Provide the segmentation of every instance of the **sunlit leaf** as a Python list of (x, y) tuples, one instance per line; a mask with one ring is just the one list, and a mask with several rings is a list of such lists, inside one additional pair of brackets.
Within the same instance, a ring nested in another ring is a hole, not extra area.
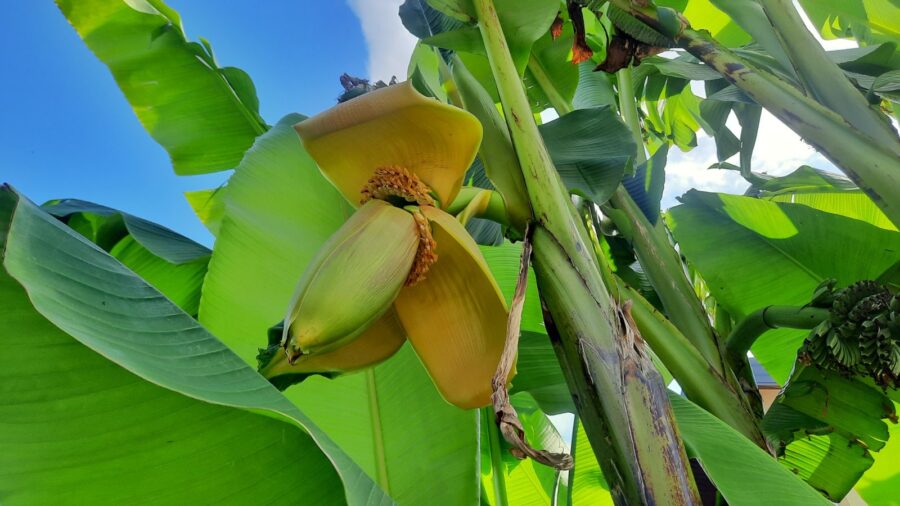
[(59, 7), (94, 54), (107, 65), (144, 127), (169, 153), (176, 173), (184, 175), (205, 173), (234, 168), (256, 137), (268, 128), (258, 113), (258, 102), (252, 80), (238, 68), (218, 67), (207, 46), (188, 41), (176, 12), (157, 0), (56, 0)]
[[(862, 279), (877, 279), (897, 263), (900, 249), (900, 233), (889, 231), (859, 220), (816, 210), (805, 205), (773, 202), (746, 197), (691, 191), (682, 198), (683, 204), (668, 210), (669, 224), (682, 252), (703, 277), (716, 300), (737, 320), (765, 306), (779, 304), (800, 306), (808, 303), (816, 287), (825, 279), (834, 278), (841, 287)], [(776, 380), (783, 383), (792, 367), (797, 350), (807, 332), (779, 328), (764, 334), (752, 348), (754, 355)]]

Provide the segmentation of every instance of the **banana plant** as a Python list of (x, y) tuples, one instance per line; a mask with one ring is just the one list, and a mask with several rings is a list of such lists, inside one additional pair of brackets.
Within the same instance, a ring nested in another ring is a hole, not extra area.
[[(340, 103), (309, 116), (290, 112), (271, 124), (261, 117), (252, 78), (239, 69), (219, 66), (209, 41), (191, 42), (178, 13), (160, 0), (57, 0), (60, 9), (93, 53), (106, 64), (146, 130), (167, 150), (178, 175), (235, 169), (225, 186), (185, 195), (199, 218), (217, 238), (211, 250), (155, 223), (102, 205), (67, 198), (36, 205), (10, 185), (0, 186), (0, 339), (5, 347), (0, 422), (0, 502), (7, 504), (254, 503), (519, 505), (654, 504), (827, 504), (856, 493), (870, 504), (893, 504), (900, 491), (896, 404), (900, 399), (900, 142), (891, 119), (897, 115), (900, 27), (891, 2), (747, 0), (405, 0), (397, 15), (418, 41), (403, 82), (386, 84), (343, 75)], [(696, 147), (701, 129), (715, 141), (719, 170), (731, 169), (750, 183), (744, 196), (689, 190), (667, 211), (661, 204), (668, 152)], [(805, 166), (781, 178), (752, 170), (761, 110), (774, 114), (837, 165), (845, 176)], [(854, 37), (860, 48), (826, 53), (802, 22), (802, 9), (823, 37)], [(781, 386), (771, 403), (763, 401), (753, 360)], [(547, 108), (559, 118), (540, 121)]]

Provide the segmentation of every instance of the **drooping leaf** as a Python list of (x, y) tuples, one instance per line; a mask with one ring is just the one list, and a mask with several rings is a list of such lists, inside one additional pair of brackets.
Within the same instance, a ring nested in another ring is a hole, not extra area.
[[(298, 279), (319, 247), (343, 222), (352, 210), (341, 195), (322, 175), (301, 144), (291, 125), (303, 117), (291, 114), (257, 140), (228, 183), (224, 214), (199, 311), (202, 323), (247, 361), (253, 363), (259, 347), (265, 347), (267, 328), (283, 318)], [(284, 394), (321, 426), (372, 477), (400, 504), (422, 504), (432, 502), (462, 505), (477, 500), (477, 430), (475, 413), (457, 409), (443, 401), (408, 345), (391, 359), (375, 368), (331, 380), (316, 376), (286, 390)]]
[(635, 149), (633, 137), (611, 107), (599, 107), (590, 109), (579, 109), (550, 122), (539, 126), (539, 128), (555, 166), (564, 182), (569, 189), (599, 204), (604, 203), (619, 184), (634, 157)]
[(900, 7), (893, 0), (801, 0), (799, 2), (822, 37), (828, 39), (854, 37), (863, 42), (876, 42), (882, 40), (897, 40), (900, 36)]
[(158, 0), (57, 0), (60, 9), (94, 54), (107, 65), (144, 127), (169, 153), (176, 173), (183, 175), (200, 174), (234, 168), (256, 137), (268, 128), (258, 113), (258, 102), (252, 82), (244, 72), (236, 68), (218, 66), (207, 46), (188, 41), (176, 12)]
[(888, 427), (881, 419), (896, 416), (891, 402), (879, 388), (836, 374), (798, 364), (784, 389), (764, 417), (763, 428), (772, 446), (778, 450), (780, 460), (813, 487), (835, 502), (841, 501), (878, 457), (888, 438)]
[[(126, 267), (6, 186), (0, 188), (0, 246), (3, 268), (0, 273), (2, 363), (4, 396), (0, 400), (0, 495), (10, 504), (75, 503), (99, 504), (245, 502), (294, 503), (299, 496), (319, 504), (390, 504), (390, 499), (300, 411), (198, 323)], [(298, 476), (316, 476), (316, 480), (297, 480)]]
[[(862, 279), (877, 279), (897, 264), (900, 247), (900, 233), (886, 230), (856, 219), (817, 210), (805, 205), (775, 202), (739, 196), (691, 191), (682, 198), (683, 204), (669, 210), (667, 219), (682, 252), (703, 277), (716, 300), (737, 320), (765, 306), (778, 304), (801, 306), (809, 302), (811, 294), (824, 279), (835, 278), (841, 287)], [(769, 331), (758, 339), (751, 350), (777, 382), (783, 383), (793, 366), (795, 354), (806, 332), (787, 329)]]
[(209, 249), (167, 228), (127, 213), (89, 202), (72, 199), (50, 201), (41, 208), (61, 220), (106, 251), (161, 292), (188, 314), (195, 316), (198, 312), (201, 290), (211, 253)]
[(668, 393), (680, 431), (690, 456), (699, 460), (705, 472), (728, 503), (733, 506), (758, 505), (762, 496), (767, 504), (790, 506), (799, 505), (830, 504), (825, 499), (788, 469), (779, 463), (748, 439), (706, 411), (673, 392)]

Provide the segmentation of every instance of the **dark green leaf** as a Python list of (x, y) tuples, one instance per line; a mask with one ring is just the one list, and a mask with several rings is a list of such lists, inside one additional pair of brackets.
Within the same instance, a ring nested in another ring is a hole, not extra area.
[(665, 169), (668, 153), (668, 145), (662, 145), (653, 154), (648, 161), (640, 165), (633, 176), (626, 177), (622, 180), (623, 185), (651, 223), (655, 223), (659, 219), (661, 207), (661, 202), (665, 181)]
[(609, 107), (596, 107), (598, 108), (576, 110), (539, 127), (553, 162), (564, 182), (569, 189), (599, 204), (604, 203), (619, 184), (634, 157), (635, 147), (633, 138), (614, 110)]
[(460, 21), (444, 14), (431, 6), (426, 0), (407, 0), (399, 7), (399, 16), (403, 25), (408, 31), (419, 39), (423, 39), (440, 33), (454, 30), (463, 25)]

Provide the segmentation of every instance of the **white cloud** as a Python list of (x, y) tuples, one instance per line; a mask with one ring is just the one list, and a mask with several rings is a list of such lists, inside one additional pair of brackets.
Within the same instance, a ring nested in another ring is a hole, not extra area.
[(383, 80), (387, 82), (392, 76), (396, 76), (400, 81), (405, 80), (409, 59), (417, 41), (403, 26), (398, 15), (398, 9), (404, 0), (347, 0), (350, 7), (360, 20), (363, 32), (369, 50), (368, 70), (370, 80)]

